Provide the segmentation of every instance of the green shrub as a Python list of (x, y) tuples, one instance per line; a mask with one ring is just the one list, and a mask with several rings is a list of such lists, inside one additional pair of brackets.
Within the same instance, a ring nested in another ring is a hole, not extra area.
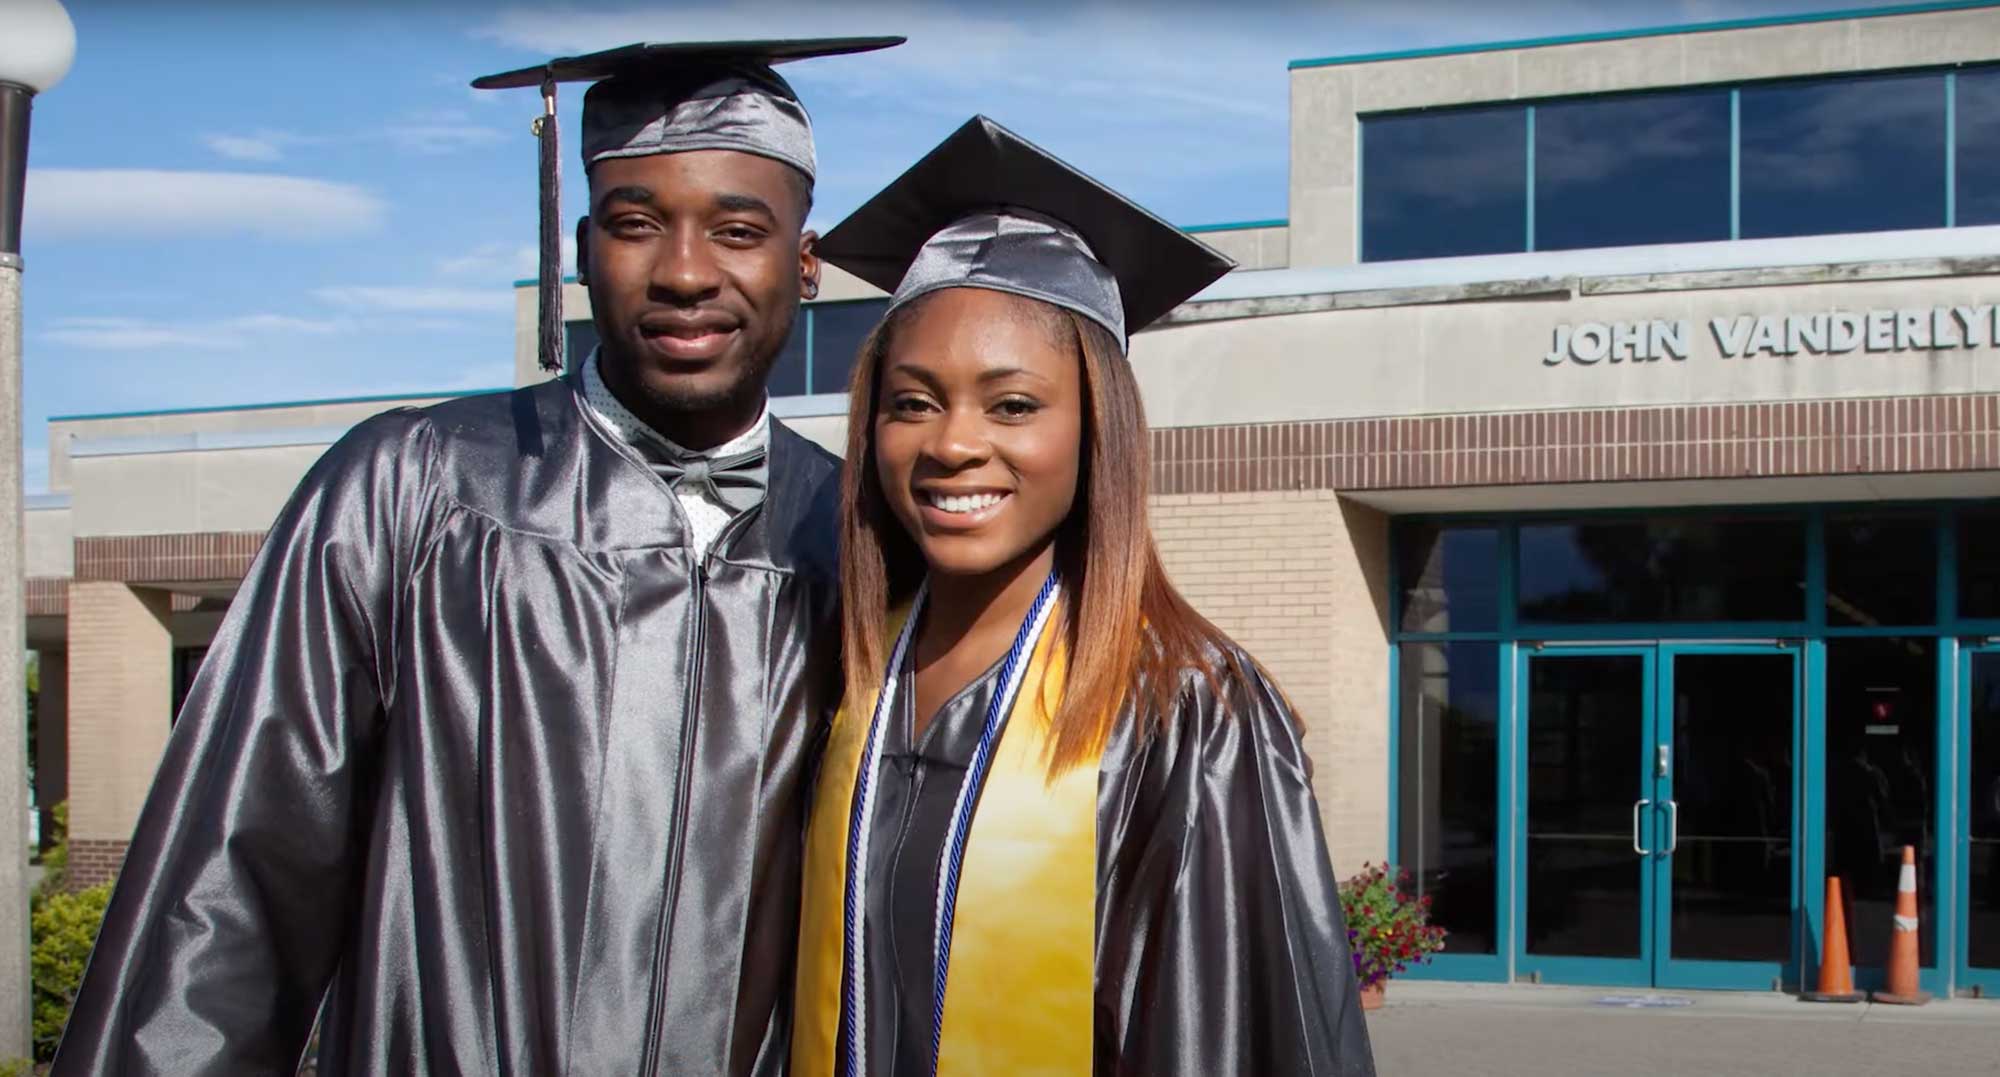
[(109, 900), (112, 886), (108, 883), (75, 893), (55, 893), (39, 896), (32, 918), (33, 941), (32, 964), (34, 1040), (38, 1059), (52, 1058), (66, 1023)]

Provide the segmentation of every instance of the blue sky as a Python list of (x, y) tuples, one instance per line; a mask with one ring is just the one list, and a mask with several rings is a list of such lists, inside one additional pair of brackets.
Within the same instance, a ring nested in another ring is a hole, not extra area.
[[(886, 54), (792, 64), (785, 71), (815, 116), (821, 163), (816, 226), (828, 227), (975, 111), (989, 114), (1183, 225), (1286, 216), (1288, 59), (1863, 6), (1871, 0), (1576, 0), (1033, 4), (808, 3), (488, 4), (437, 2), (252, 3), (248, 0), (69, 0), (79, 51), (70, 77), (35, 103), (26, 231), (25, 458), (29, 491), (45, 488), (48, 416), (506, 386), (511, 378), (513, 281), (534, 272), (534, 91), (478, 93), (466, 87), (472, 76), (631, 41), (901, 32), (912, 42)], [(582, 173), (575, 156), (577, 86), (564, 107), (566, 219), (581, 212)]]

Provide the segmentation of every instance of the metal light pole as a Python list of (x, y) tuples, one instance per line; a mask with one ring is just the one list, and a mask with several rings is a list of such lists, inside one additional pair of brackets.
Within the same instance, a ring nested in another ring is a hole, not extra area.
[(60, 0), (0, 0), (0, 131), (0, 1061), (32, 1055), (27, 869), (26, 729), (25, 725), (22, 474), (22, 270), (20, 237), (26, 177), (30, 110), (34, 95), (52, 87), (67, 74), (75, 54), (75, 29)]

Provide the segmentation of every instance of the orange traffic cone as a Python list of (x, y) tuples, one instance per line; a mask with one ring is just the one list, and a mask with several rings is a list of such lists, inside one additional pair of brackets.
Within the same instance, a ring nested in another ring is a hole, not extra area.
[(1862, 1001), (1867, 997), (1854, 989), (1845, 922), (1845, 911), (1839, 879), (1829, 875), (1827, 882), (1820, 966), (1817, 990), (1801, 993), (1803, 1001), (1852, 1003)]
[(1914, 847), (1905, 845), (1903, 850), (1887, 971), (1887, 989), (1873, 992), (1871, 997), (1875, 1002), (1905, 1005), (1923, 1005), (1932, 997), (1919, 988), (1919, 924), (1916, 889), (1916, 860)]

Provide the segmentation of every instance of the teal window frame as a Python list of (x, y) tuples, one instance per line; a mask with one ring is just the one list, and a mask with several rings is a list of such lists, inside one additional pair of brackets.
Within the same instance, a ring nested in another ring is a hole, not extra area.
[[(1943, 87), (1944, 157), (1944, 209), (1941, 227), (1958, 227), (1956, 210), (1957, 110), (1957, 71), (1968, 68), (1983, 69), (2000, 67), (2000, 63), (1927, 66), (1730, 83), (1694, 85), (1541, 98), (1518, 103), (1525, 116), (1526, 141), (1525, 170), (1524, 241), (1519, 254), (1538, 251), (1535, 208), (1536, 136), (1536, 109), (1539, 104), (1576, 100), (1607, 100), (1681, 89), (1726, 88), (1730, 95), (1729, 176), (1729, 233), (1731, 240), (1742, 237), (1741, 202), (1741, 94), (1744, 87), (1778, 84), (1814, 84), (1867, 76), (1941, 74)], [(1467, 108), (1493, 108), (1505, 102), (1475, 102), (1433, 109), (1385, 111), (1359, 114), (1355, 144), (1355, 256), (1358, 262), (1365, 247), (1365, 222), (1360, 181), (1368, 121), (1375, 118), (1408, 114), (1412, 111), (1447, 112)]]
[[(1498, 645), (1499, 675), (1494, 921), (1499, 940), (1493, 954), (1441, 954), (1402, 975), (1415, 979), (1505, 982), (1515, 978), (1522, 953), (1520, 938), (1524, 880), (1516, 847), (1525, 831), (1524, 762), (1517, 750), (1525, 714), (1517, 680), (1528, 644), (1552, 638), (1576, 644), (1654, 641), (1663, 644), (1781, 638), (1800, 640), (1804, 673), (1797, 765), (1806, 769), (1804, 810), (1794, 825), (1806, 838), (1797, 849), (1799, 879), (1824, 879), (1825, 643), (1842, 638), (1924, 637), (1936, 639), (1938, 776), (1933, 809), (1941, 831), (1928, 884), (1936, 898), (1936, 946), (1920, 976), (1925, 989), (1941, 995), (1984, 982), (1962, 969), (1965, 870), (1961, 857), (1966, 828), (1957, 803), (1965, 786), (1961, 694), (1965, 650), (1977, 641), (2000, 640), (2000, 618), (1960, 618), (1958, 608), (1957, 528), (1961, 512), (2000, 504), (2000, 499), (1892, 502), (1896, 512), (1929, 514), (1934, 525), (1937, 593), (1931, 622), (1881, 626), (1830, 626), (1826, 620), (1826, 525), (1832, 516), (1885, 509), (1881, 501), (1556, 511), (1412, 514), (1393, 520), (1387, 571), (1389, 593), (1386, 842), (1392, 862), (1400, 849), (1401, 649), (1404, 643), (1492, 642)], [(1558, 624), (1524, 623), (1518, 617), (1518, 537), (1521, 524), (1562, 520), (1719, 515), (1796, 516), (1806, 529), (1806, 602), (1803, 620), (1776, 622)], [(1404, 593), (1397, 539), (1413, 525), (1481, 526), (1498, 528), (1499, 622), (1495, 631), (1432, 632), (1403, 629)], [(1816, 969), (1824, 912), (1823, 885), (1795, 887), (1800, 927), (1798, 969)], [(1856, 968), (1857, 983), (1872, 987), (1879, 970)]]

